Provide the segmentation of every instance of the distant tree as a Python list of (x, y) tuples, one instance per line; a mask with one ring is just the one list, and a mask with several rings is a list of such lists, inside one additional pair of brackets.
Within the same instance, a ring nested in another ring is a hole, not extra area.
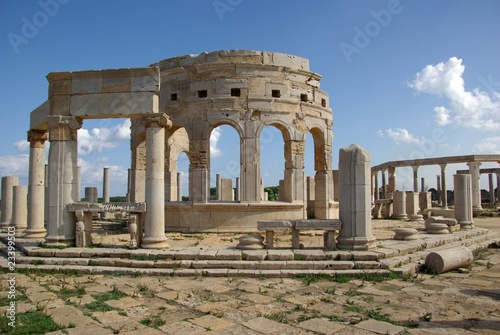
[(279, 186), (273, 186), (271, 187), (265, 187), (264, 191), (268, 193), (268, 200), (271, 201), (278, 201), (279, 199)]

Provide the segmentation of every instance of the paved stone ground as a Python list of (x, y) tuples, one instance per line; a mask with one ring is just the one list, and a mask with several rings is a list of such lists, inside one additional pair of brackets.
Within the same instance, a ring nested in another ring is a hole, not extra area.
[[(476, 260), (467, 273), (451, 272), (439, 275), (419, 274), (416, 278), (394, 279), (382, 282), (354, 279), (344, 282), (334, 282), (311, 276), (303, 280), (283, 278), (149, 277), (144, 275), (136, 276), (86, 275), (29, 271), (16, 274), (16, 291), (21, 295), (17, 303), (17, 315), (32, 309), (41, 311), (66, 328), (49, 334), (93, 334), (173, 334), (177, 335), (198, 334), (396, 334), (500, 334), (500, 249), (490, 248), (478, 253)], [(500, 229), (499, 219), (477, 219), (477, 226)], [(0, 291), (4, 296), (8, 293), (7, 273), (0, 274)], [(388, 230), (392, 222), (375, 221), (381, 230)], [(7, 309), (5, 297), (0, 297), (0, 309)], [(193, 236), (194, 244), (202, 239)]]

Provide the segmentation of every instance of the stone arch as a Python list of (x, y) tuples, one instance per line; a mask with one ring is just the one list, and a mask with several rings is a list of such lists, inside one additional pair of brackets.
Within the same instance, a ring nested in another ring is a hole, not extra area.
[(168, 132), (166, 139), (165, 176), (165, 201), (181, 201), (178, 196), (178, 181), (177, 177), (178, 165), (177, 165), (179, 154), (182, 152), (188, 153), (189, 149), (189, 139), (187, 131), (183, 126), (171, 132)]

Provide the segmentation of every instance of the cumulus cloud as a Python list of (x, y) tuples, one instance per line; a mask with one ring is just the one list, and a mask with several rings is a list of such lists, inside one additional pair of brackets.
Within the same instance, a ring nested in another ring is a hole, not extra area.
[(415, 79), (411, 82), (407, 84), (420, 93), (426, 93), (447, 98), (449, 102), (449, 106), (438, 106), (434, 108), (436, 115), (436, 121), (440, 126), (451, 124), (455, 124), (461, 127), (472, 128), (483, 130), (496, 130), (500, 129), (500, 103), (499, 94), (495, 92), (489, 94), (476, 88), (471, 91), (466, 91), (463, 76), (465, 67), (462, 63), (462, 60), (452, 56), (447, 62), (442, 62), (435, 65), (427, 65), (423, 70), (416, 74)]
[(27, 181), (29, 165), (29, 156), (24, 154), (17, 156), (6, 156), (0, 157), (0, 176), (18, 176), (20, 180), (21, 184), (27, 185)]
[(218, 142), (221, 136), (221, 131), (220, 127), (212, 130), (210, 137), (210, 153), (211, 157), (218, 157), (222, 156), (222, 152), (218, 147)]
[(20, 153), (27, 151), (29, 149), (30, 143), (26, 140), (22, 140), (15, 142), (13, 145), (16, 150)]
[(486, 138), (482, 140), (474, 145), (474, 149), (482, 153), (496, 154), (500, 154), (500, 136), (496, 136), (498, 137), (492, 137)]
[(110, 128), (105, 127), (93, 128), (89, 131), (88, 129), (82, 128), (78, 130), (78, 146), (79, 154), (86, 155), (96, 152), (101, 152), (105, 149), (111, 149), (116, 147), (121, 141), (129, 140), (130, 136), (130, 120), (126, 118), (122, 123)]
[[(386, 132), (387, 136), (393, 139), (396, 143), (396, 144), (403, 143), (407, 143), (420, 144), (424, 142), (411, 134), (410, 134), (408, 130), (403, 128), (397, 128), (393, 130), (394, 129), (390, 128), (386, 130)], [(384, 135), (382, 134), (381, 138)]]

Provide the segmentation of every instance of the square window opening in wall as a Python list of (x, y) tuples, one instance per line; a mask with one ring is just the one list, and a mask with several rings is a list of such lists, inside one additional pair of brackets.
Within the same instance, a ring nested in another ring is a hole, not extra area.
[(272, 90), (272, 92), (271, 93), (273, 98), (280, 98), (281, 96), (281, 91), (279, 90)]
[(321, 101), (321, 103), (322, 107), (326, 107), (326, 99), (322, 98)]
[(198, 97), (201, 98), (206, 98), (208, 95), (207, 90), (199, 90), (198, 93)]
[(172, 101), (176, 101), (177, 99), (177, 93), (172, 93), (170, 96), (170, 100)]
[(300, 94), (300, 100), (303, 102), (307, 102), (308, 100), (307, 94)]
[(239, 88), (232, 88), (231, 91), (231, 96), (235, 96), (237, 97), (241, 96), (241, 89)]

